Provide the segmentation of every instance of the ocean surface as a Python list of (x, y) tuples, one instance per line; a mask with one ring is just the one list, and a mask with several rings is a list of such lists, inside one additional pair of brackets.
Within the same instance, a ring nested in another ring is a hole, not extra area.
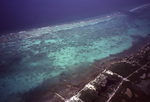
[(22, 1), (16, 0), (1, 0), (0, 3), (0, 16), (1, 14), (0, 21), (0, 35), (8, 33), (17, 32), (22, 30), (26, 30), (34, 28), (38, 28), (40, 27), (53, 25), (60, 24), (73, 21), (78, 20), (89, 18), (102, 15), (108, 13), (109, 13), (120, 10), (124, 10), (125, 8), (129, 8), (133, 6), (137, 6), (148, 3), (150, 1), (148, 0), (112, 0), (63, 0), (20, 0)]
[[(53, 86), (57, 86), (58, 84), (57, 90), (61, 89), (61, 85), (67, 84), (76, 84), (80, 80), (84, 80), (93, 69), (93, 65), (96, 61), (122, 52), (132, 47), (134, 43), (139, 42), (141, 38), (145, 38), (149, 36), (150, 32), (150, 3), (147, 3), (147, 1), (143, 2), (136, 0), (137, 2), (130, 1), (116, 0), (116, 3), (109, 0), (101, 0), (101, 2), (96, 0), (91, 1), (89, 0), (86, 1), (82, 0), (68, 0), (62, 1), (58, 0), (52, 1), (45, 0), (43, 1), (39, 0), (35, 1), (24, 1), (8, 2), (8, 0), (4, 0), (3, 4), (7, 4), (7, 6), (0, 6), (6, 10), (1, 13), (4, 13), (1, 19), (2, 21), (1, 25), (3, 29), (0, 31), (8, 33), (1, 33), (0, 40), (0, 102), (36, 102), (50, 102), (51, 98), (54, 96), (56, 91)], [(19, 5), (20, 9), (17, 9)], [(94, 2), (96, 4), (91, 4)]]

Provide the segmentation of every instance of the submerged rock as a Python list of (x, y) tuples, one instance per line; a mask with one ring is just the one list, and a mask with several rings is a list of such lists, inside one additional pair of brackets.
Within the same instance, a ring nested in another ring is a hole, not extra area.
[[(124, 102), (122, 101), (127, 102), (133, 101), (137, 102), (147, 102), (149, 101), (150, 91), (149, 87), (150, 85), (150, 76), (149, 78), (150, 72), (150, 62), (149, 58), (150, 54), (150, 44), (148, 44), (148, 45), (137, 52), (120, 60), (114, 62), (109, 65), (107, 65), (106, 69), (98, 75), (95, 79), (91, 81), (82, 89), (76, 94), (76, 98), (78, 95), (78, 98), (84, 102)], [(68, 101), (71, 99), (69, 99), (65, 102), (79, 102), (77, 101)], [(90, 85), (94, 88), (88, 87), (86, 86)]]

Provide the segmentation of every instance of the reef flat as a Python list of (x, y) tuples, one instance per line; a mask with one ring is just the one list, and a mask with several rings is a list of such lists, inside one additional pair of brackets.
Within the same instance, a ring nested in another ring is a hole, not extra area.
[(136, 52), (126, 57), (115, 61), (109, 62), (109, 63), (105, 68), (96, 78), (85, 85), (83, 89), (82, 89), (75, 95), (69, 99), (64, 101), (67, 102), (148, 102), (150, 99), (150, 87), (149, 89), (150, 83), (150, 44), (147, 45), (147, 46)]
[[(118, 85), (121, 86), (124, 84), (124, 80), (130, 80), (127, 76), (138, 69), (136, 65), (134, 67), (128, 63), (122, 61), (122, 59), (129, 60), (124, 58), (138, 50), (142, 46), (144, 46), (148, 43), (150, 43), (150, 12), (149, 8), (148, 8), (141, 12), (138, 13), (139, 7), (132, 10), (129, 14), (125, 14), (121, 12), (115, 12), (98, 17), (71, 23), (70, 24), (66, 24), (51, 26), (33, 29), (32, 30), (22, 31), (16, 33), (12, 33), (0, 36), (0, 102), (55, 102), (68, 101), (73, 96), (84, 89), (85, 86), (93, 90), (100, 90), (98, 91), (94, 91), (93, 96), (97, 95), (104, 96), (103, 99), (104, 101), (108, 100), (112, 100), (113, 94), (117, 92), (118, 88)], [(120, 61), (119, 65), (119, 69), (106, 67), (113, 62), (115, 63)], [(87, 101), (84, 94), (77, 98), (83, 101)], [(96, 80), (91, 82), (93, 80), (99, 76), (97, 80), (101, 80), (96, 85), (91, 83), (95, 83)], [(128, 94), (132, 90), (126, 89)], [(99, 87), (102, 83), (103, 90)], [(99, 99), (99, 96), (96, 96), (96, 99)], [(115, 92), (111, 89), (117, 90)], [(143, 64), (145, 60), (143, 60), (142, 66)], [(141, 85), (139, 83), (139, 88)], [(94, 101), (89, 99), (89, 101)], [(103, 82), (103, 78), (105, 79)], [(110, 88), (106, 89), (110, 86)], [(101, 94), (101, 90), (103, 94)], [(106, 94), (111, 93), (108, 95)]]

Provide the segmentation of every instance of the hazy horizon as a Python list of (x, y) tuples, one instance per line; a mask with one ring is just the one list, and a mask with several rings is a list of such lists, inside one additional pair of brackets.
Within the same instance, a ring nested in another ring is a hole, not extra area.
[(20, 0), (22, 1), (14, 0), (13, 1), (7, 0), (1, 0), (0, 7), (0, 11), (1, 15), (0, 20), (0, 32), (1, 34), (0, 35), (4, 33), (8, 33), (18, 31), (29, 29), (46, 26), (63, 23), (68, 22), (70, 22), (82, 19), (93, 17), (101, 15), (128, 7), (136, 5), (144, 4), (150, 1), (148, 0), (142, 0), (144, 1), (138, 0), (125, 0), (113, 0), (113, 3), (112, 0), (62, 0)]

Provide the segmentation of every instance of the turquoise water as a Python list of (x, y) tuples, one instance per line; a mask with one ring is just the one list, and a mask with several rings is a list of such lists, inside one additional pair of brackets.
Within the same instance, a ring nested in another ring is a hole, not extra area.
[(22, 31), (17, 33), (13, 33), (0, 37), (0, 82), (0, 101), (2, 102), (8, 99), (8, 97), (12, 97), (16, 94), (22, 94), (31, 90), (41, 85), (48, 80), (47, 85), (50, 85), (55, 83), (59, 83), (60, 79), (59, 79), (62, 74), (66, 74), (65, 78), (60, 80), (67, 80), (67, 74), (72, 73), (76, 73), (76, 72), (80, 73), (80, 70), (86, 70), (95, 60), (99, 60), (105, 58), (110, 56), (108, 55), (116, 54), (128, 49), (132, 46), (134, 42), (139, 41), (133, 37), (135, 36), (146, 37), (150, 32), (150, 16), (146, 13), (135, 15), (137, 16), (124, 14), (120, 12), (116, 12), (100, 17), (83, 21), (85, 20), (72, 23), (40, 28), (35, 29), (28, 31)]

